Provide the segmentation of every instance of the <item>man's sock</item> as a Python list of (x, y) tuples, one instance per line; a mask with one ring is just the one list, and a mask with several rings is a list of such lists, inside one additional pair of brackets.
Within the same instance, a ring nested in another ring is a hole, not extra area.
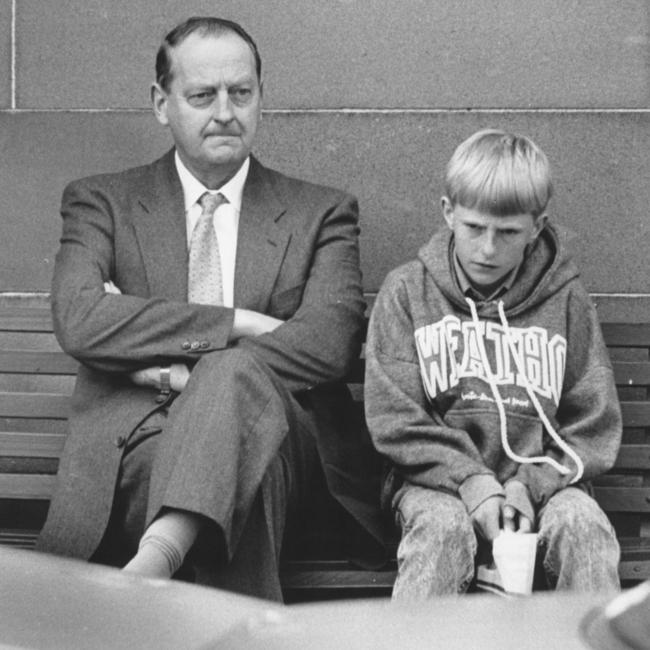
[(186, 511), (174, 510), (167, 510), (151, 524), (142, 537), (139, 544), (138, 552), (124, 568), (124, 570), (149, 577), (160, 578), (171, 578), (181, 566), (187, 553), (196, 539), (203, 523), (198, 515)]

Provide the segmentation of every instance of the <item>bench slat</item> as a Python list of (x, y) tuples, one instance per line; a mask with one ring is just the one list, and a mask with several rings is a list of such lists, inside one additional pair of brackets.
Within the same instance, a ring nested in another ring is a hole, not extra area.
[(18, 432), (0, 432), (0, 456), (17, 457), (54, 458), (58, 458), (62, 452), (66, 437), (66, 433), (40, 433)]
[[(13, 331), (52, 332), (52, 321), (49, 307), (33, 307), (5, 306), (0, 308), (0, 331)], [(606, 343), (611, 346), (625, 346), (650, 347), (650, 322), (630, 323), (602, 322), (601, 327)]]
[[(56, 433), (0, 431), (0, 456), (21, 457), (58, 458), (62, 452), (66, 436), (66, 433)], [(650, 469), (650, 445), (624, 444), (621, 448), (615, 464), (617, 469), (638, 469), (645, 470)]]
[(73, 359), (61, 351), (56, 352), (17, 350), (13, 351), (0, 351), (0, 373), (25, 374), (68, 375), (76, 374), (79, 364)]
[(650, 402), (621, 401), (621, 405), (624, 427), (628, 428), (639, 427), (645, 427), (650, 426)]
[(47, 418), (64, 419), (68, 417), (70, 406), (70, 397), (66, 395), (43, 393), (0, 393), (0, 417), (31, 418)]
[[(310, 568), (304, 567), (307, 563), (291, 562), (283, 569), (281, 577), (284, 589), (296, 592), (310, 592), (316, 588), (331, 590), (342, 587), (368, 590), (370, 588), (385, 590), (391, 590), (396, 574), (395, 570), (377, 571), (350, 570), (343, 562), (316, 563)], [(622, 555), (619, 571), (622, 580), (641, 580), (650, 574), (650, 549), (644, 547), (643, 540), (627, 539), (621, 542)], [(33, 549), (38, 535), (37, 531), (5, 529), (0, 531), (0, 544), (27, 550)]]
[[(604, 487), (596, 486), (594, 489), (596, 498), (603, 509), (609, 512), (650, 512), (650, 487)], [(0, 474), (0, 493), (5, 498), (50, 498), (54, 485), (55, 476), (35, 474)]]
[(594, 486), (595, 497), (603, 509), (607, 512), (626, 512), (643, 513), (650, 512), (650, 487), (604, 487)]
[(616, 384), (619, 386), (646, 386), (650, 385), (650, 362), (614, 362), (613, 366)]
[(29, 332), (52, 332), (53, 328), (51, 314), (49, 308), (41, 307), (4, 307), (0, 309), (0, 331)]
[(602, 323), (601, 326), (604, 338), (608, 346), (619, 346), (626, 347), (630, 346), (641, 347), (646, 347), (650, 346), (650, 323), (645, 322), (643, 323)]
[(0, 493), (4, 499), (26, 499), (49, 500), (53, 494), (56, 478), (52, 475), (30, 474), (0, 474)]
[[(622, 387), (637, 386), (650, 386), (650, 361), (616, 361), (612, 363), (615, 377), (615, 381), (617, 385)], [(358, 359), (352, 366), (346, 378), (347, 383), (362, 384), (364, 380), (365, 366), (365, 359)]]
[(311, 592), (316, 589), (333, 590), (351, 589), (358, 590), (380, 589), (390, 591), (397, 573), (393, 571), (372, 571), (343, 569), (339, 571), (304, 571), (290, 570), (282, 574), (282, 585), (285, 590), (289, 589), (293, 591), (303, 590)]
[(631, 445), (622, 445), (617, 459), (615, 465), (616, 468), (632, 469), (641, 469), (646, 470), (650, 469), (650, 445)]

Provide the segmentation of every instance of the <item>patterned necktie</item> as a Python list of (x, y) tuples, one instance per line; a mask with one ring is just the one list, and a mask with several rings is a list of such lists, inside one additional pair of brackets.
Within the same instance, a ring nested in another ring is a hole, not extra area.
[(188, 302), (193, 303), (219, 305), (223, 304), (223, 294), (221, 265), (218, 242), (213, 223), (213, 215), (218, 206), (229, 201), (221, 193), (215, 194), (205, 192), (198, 201), (202, 208), (202, 213), (192, 232), (189, 255), (188, 292)]

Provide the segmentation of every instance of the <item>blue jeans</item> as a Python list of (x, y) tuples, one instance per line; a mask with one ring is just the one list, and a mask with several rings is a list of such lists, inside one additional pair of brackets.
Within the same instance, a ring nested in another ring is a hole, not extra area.
[[(466, 507), (458, 497), (405, 483), (394, 499), (395, 518), (403, 533), (397, 552), (398, 574), (393, 590), (393, 600), (422, 601), (437, 595), (465, 593), (473, 578), (478, 542)], [(538, 515), (537, 530), (539, 537), (538, 554), (542, 552), (543, 564), (548, 586), (557, 589), (580, 591), (615, 591), (620, 589), (618, 570), (620, 550), (614, 531), (607, 517), (594, 500), (581, 489), (569, 487), (556, 493)]]

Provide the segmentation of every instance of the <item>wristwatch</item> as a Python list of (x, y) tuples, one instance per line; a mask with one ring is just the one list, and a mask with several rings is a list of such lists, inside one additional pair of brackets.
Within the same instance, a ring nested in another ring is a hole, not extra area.
[(159, 371), (160, 391), (161, 395), (168, 396), (171, 392), (171, 366), (161, 366)]

